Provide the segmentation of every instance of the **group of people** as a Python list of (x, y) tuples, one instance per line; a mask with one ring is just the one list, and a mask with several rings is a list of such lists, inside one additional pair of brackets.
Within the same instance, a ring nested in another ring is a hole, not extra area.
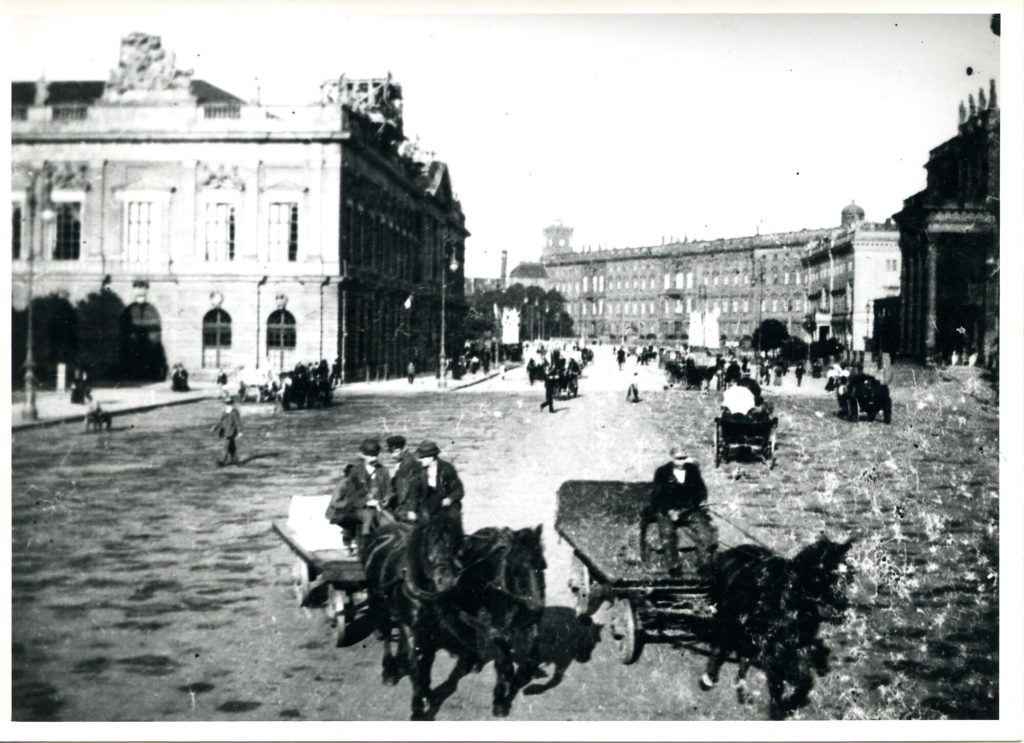
[(441, 450), (435, 442), (426, 439), (410, 453), (405, 436), (396, 434), (386, 438), (387, 458), (381, 461), (382, 447), (376, 438), (368, 438), (361, 443), (358, 456), (346, 466), (342, 480), (332, 496), (325, 515), (329, 522), (342, 528), (344, 544), (351, 550), (355, 549), (359, 538), (375, 521), (384, 522), (396, 521), (410, 523), (428, 520), (443, 510), (449, 510), (461, 523), (461, 502), (465, 492), (454, 465), (440, 457)]
[(190, 390), (188, 382), (189, 374), (182, 364), (177, 363), (172, 367), (171, 378), (171, 390), (177, 392), (186, 392)]

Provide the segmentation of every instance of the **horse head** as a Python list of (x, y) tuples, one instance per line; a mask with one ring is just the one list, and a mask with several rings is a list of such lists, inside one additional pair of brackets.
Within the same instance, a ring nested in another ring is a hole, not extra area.
[(526, 610), (524, 625), (538, 622), (544, 610), (546, 598), (546, 584), (545, 573), (547, 565), (544, 556), (541, 536), (542, 524), (534, 528), (524, 528), (513, 532), (511, 545), (506, 558), (506, 590), (518, 598)]
[(846, 563), (847, 554), (853, 543), (853, 539), (840, 543), (834, 542), (823, 535), (814, 543), (801, 550), (792, 561), (796, 582), (796, 587), (803, 599), (813, 605), (820, 619), (833, 623), (840, 622), (843, 614), (849, 605), (847, 592), (852, 575), (852, 571)]
[(445, 510), (430, 519), (417, 523), (410, 534), (407, 557), (409, 564), (407, 581), (411, 581), (413, 590), (422, 593), (444, 593), (454, 588), (462, 571), (460, 555), (463, 538), (463, 533), (460, 520)]

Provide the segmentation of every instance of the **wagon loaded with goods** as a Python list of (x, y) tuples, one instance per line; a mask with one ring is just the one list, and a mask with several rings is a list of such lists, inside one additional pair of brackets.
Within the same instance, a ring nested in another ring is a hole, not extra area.
[(293, 587), (300, 607), (322, 607), (327, 621), (333, 632), (336, 646), (345, 645), (354, 619), (365, 610), (367, 597), (365, 574), (357, 553), (343, 545), (341, 529), (328, 522), (325, 515), (331, 495), (292, 496), (287, 521), (274, 521), (272, 526), (294, 553), (293, 572)]
[(694, 633), (712, 613), (707, 597), (707, 586), (697, 579), (695, 565), (687, 558), (694, 553), (681, 544), (684, 563), (691, 566), (682, 576), (671, 576), (661, 561), (643, 562), (640, 548), (642, 513), (650, 501), (651, 484), (647, 482), (597, 481), (567, 481), (559, 487), (556, 532), (573, 548), (573, 561), (569, 582), (578, 615), (588, 614), (604, 601), (610, 603), (608, 629), (615, 655), (623, 664), (633, 663), (640, 655), (644, 642), (693, 639)]

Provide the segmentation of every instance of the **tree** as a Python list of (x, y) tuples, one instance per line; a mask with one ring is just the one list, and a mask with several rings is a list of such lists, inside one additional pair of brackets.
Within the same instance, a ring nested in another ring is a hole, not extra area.
[(799, 338), (790, 335), (781, 346), (781, 356), (787, 361), (793, 363), (803, 361), (807, 358), (808, 348), (808, 343)]
[(782, 322), (775, 318), (768, 318), (762, 322), (760, 326), (754, 331), (753, 338), (753, 345), (760, 351), (772, 351), (780, 348), (789, 337), (789, 333), (786, 327)]
[(500, 327), (494, 312), (495, 304), (500, 311), (504, 308), (511, 308), (520, 310), (520, 337), (524, 339), (538, 338), (543, 335), (565, 337), (573, 334), (572, 318), (565, 309), (565, 300), (559, 292), (515, 283), (503, 291), (489, 290), (467, 296), (468, 311), (464, 327), (467, 340), (479, 340), (500, 337)]

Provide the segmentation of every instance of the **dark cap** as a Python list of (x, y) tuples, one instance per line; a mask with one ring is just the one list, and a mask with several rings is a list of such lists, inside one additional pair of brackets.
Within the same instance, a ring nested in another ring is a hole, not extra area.
[(360, 453), (369, 456), (375, 456), (380, 454), (381, 450), (380, 444), (376, 439), (368, 438), (363, 441), (360, 446)]
[(393, 435), (386, 438), (387, 449), (390, 451), (398, 450), (404, 448), (407, 442), (404, 436), (398, 435)]
[(440, 450), (437, 444), (432, 441), (424, 440), (417, 448), (415, 453), (417, 457), (436, 457), (440, 455)]

